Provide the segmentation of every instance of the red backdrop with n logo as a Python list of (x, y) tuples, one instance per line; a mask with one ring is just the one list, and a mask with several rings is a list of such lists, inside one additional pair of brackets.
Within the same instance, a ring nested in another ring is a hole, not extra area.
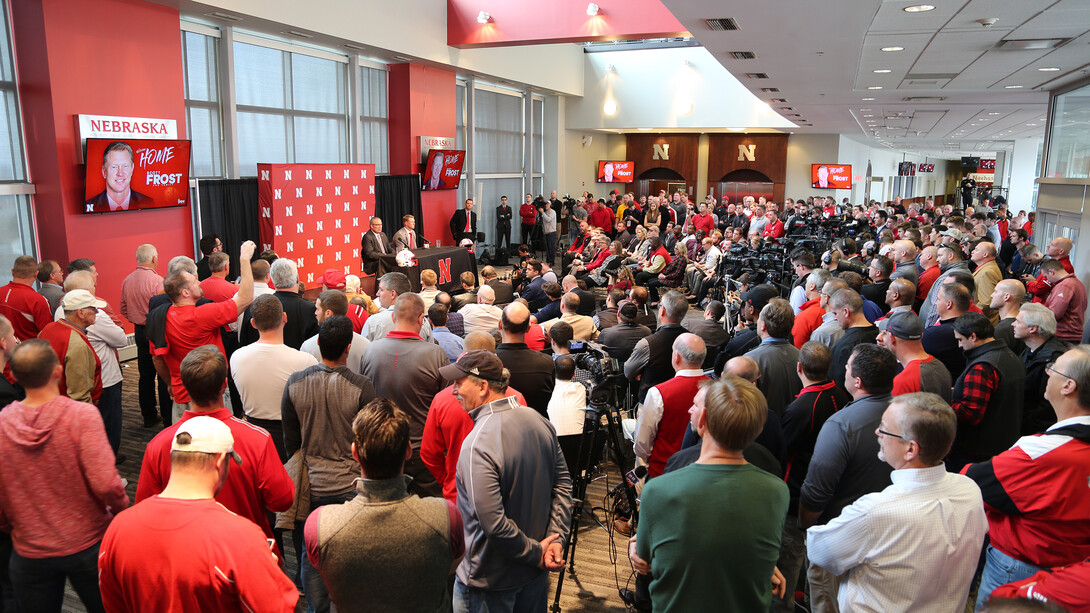
[(360, 269), (360, 241), (375, 210), (374, 199), (375, 185), (373, 164), (258, 164), (261, 250), (272, 249), (280, 256), (294, 260), (299, 267), (299, 279), (311, 287), (329, 267), (339, 270), (346, 274), (357, 274)]

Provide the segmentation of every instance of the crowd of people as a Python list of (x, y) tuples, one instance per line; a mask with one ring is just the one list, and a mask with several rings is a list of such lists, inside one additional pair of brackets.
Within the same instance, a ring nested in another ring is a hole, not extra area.
[[(1012, 216), (1001, 198), (963, 210), (931, 201), (839, 204), (828, 198), (690, 202), (685, 193), (557, 200), (555, 193), (522, 204), (519, 261), (510, 274), (487, 265), (443, 291), (434, 270), (382, 274), (369, 296), (357, 276), (327, 269), (313, 289), (301, 286), (295, 262), (246, 242), (237, 248), (238, 279), (228, 280), (231, 260), (218, 236), (201, 238), (202, 259), (173, 256), (161, 278), (156, 246), (141, 244), (114, 311), (98, 294), (95, 262), (15, 259), (11, 283), (0, 289), (0, 520), (0, 590), (5, 611), (60, 611), (66, 578), (89, 611), (294, 610), (303, 597), (309, 611), (542, 611), (552, 572), (564, 569), (587, 397), (602, 378), (572, 352), (597, 342), (627, 380), (625, 431), (643, 478), (638, 512), (611, 525), (627, 536), (634, 583), (619, 596), (638, 611), (794, 611), (799, 597), (814, 611), (961, 611), (973, 597), (977, 610), (1012, 611), (1042, 600), (1071, 611), (1090, 610), (1090, 347), (1083, 343), (1087, 292), (1071, 266), (1072, 240), (1056, 236), (1043, 248), (1033, 242), (1033, 214)], [(121, 373), (117, 350), (125, 346), (124, 320), (134, 325), (142, 425), (160, 429), (145, 449), (133, 502), (121, 477)], [(842, 233), (825, 253), (789, 251), (793, 278), (783, 285), (725, 279), (731, 249), (803, 237), (818, 227)], [(364, 238), (363, 274), (374, 274), (365, 254), (422, 244), (409, 216), (393, 243), (374, 217)], [(476, 219), (469, 200), (451, 230), (476, 234)], [(513, 214), (504, 198), (501, 234), (509, 245)], [(285, 537), (297, 555), (295, 575), (285, 572)], [(542, 236), (544, 257), (533, 256), (534, 236)]]

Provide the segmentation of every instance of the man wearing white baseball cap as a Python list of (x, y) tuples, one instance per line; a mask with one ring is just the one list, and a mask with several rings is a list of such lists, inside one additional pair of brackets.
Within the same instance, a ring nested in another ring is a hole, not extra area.
[(99, 580), (105, 608), (110, 611), (204, 611), (241, 610), (290, 613), (295, 610), (299, 592), (277, 565), (271, 542), (253, 522), (229, 511), (213, 499), (227, 481), (232, 461), (241, 466), (244, 461), (235, 450), (231, 429), (222, 420), (208, 416), (196, 416), (179, 423), (171, 443), (171, 475), (166, 487), (159, 495), (146, 499), (115, 518), (103, 539), (99, 561)]
[[(60, 382), (60, 393), (78, 401), (97, 404), (102, 391), (101, 363), (87, 337), (87, 327), (94, 323), (98, 309), (106, 306), (105, 302), (97, 299), (88, 290), (78, 289), (69, 292), (62, 298), (61, 307), (64, 312), (64, 318), (48, 324), (39, 332), (39, 337), (49, 342), (60, 360), (63, 370)], [(115, 425), (120, 429), (120, 414)], [(104, 414), (104, 423), (109, 420)]]

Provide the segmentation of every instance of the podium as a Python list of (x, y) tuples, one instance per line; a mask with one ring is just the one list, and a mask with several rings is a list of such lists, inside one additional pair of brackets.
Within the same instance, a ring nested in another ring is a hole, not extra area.
[(407, 275), (413, 292), (421, 291), (420, 272), (426, 269), (434, 270), (438, 277), (437, 288), (448, 293), (461, 288), (460, 275), (466, 271), (477, 273), (474, 257), (463, 247), (435, 247), (413, 250), (418, 265), (407, 267), (398, 266), (395, 254), (379, 256), (377, 276), (380, 277), (388, 272), (401, 272)]

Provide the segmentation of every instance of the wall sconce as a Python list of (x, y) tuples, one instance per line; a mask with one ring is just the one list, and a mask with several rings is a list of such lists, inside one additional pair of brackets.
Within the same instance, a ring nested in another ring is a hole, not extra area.
[(479, 12), (477, 18), (477, 22), (481, 24), (485, 24), (491, 22), (491, 17), (489, 13), (483, 10)]
[(616, 114), (617, 110), (617, 106), (616, 102), (612, 100), (609, 100), (604, 103), (603, 108), (604, 114), (608, 116), (612, 116)]
[(586, 12), (588, 16), (596, 16), (600, 14), (600, 8), (598, 4), (592, 2), (588, 4)]

